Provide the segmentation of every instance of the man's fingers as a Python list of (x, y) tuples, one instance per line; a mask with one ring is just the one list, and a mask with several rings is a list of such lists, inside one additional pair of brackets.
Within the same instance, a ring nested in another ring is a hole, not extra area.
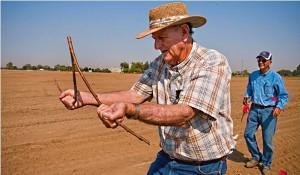
[(61, 101), (65, 106), (67, 109), (71, 110), (75, 109), (75, 107), (73, 103), (75, 102), (74, 98), (70, 96), (67, 96), (62, 99), (61, 100)]
[(116, 128), (117, 126), (118, 125), (114, 122), (116, 121), (111, 121), (109, 117), (111, 115), (110, 108), (109, 110), (108, 106), (104, 105), (103, 107), (101, 104), (101, 106), (97, 108), (97, 112), (98, 116), (101, 120), (102, 122), (105, 126), (105, 127), (110, 128)]
[[(103, 111), (102, 116), (105, 122), (107, 122), (111, 128), (116, 128), (118, 126), (115, 120), (113, 119), (112, 118), (113, 113), (105, 112), (104, 113)], [(122, 118), (120, 121), (121, 123)]]
[(116, 128), (117, 126), (117, 124), (116, 123), (109, 120), (103, 117), (100, 117), (100, 118), (104, 125), (108, 128)]
[(101, 117), (99, 117), (102, 122), (105, 126), (107, 128), (111, 128), (108, 122), (108, 121)]
[(79, 106), (78, 103), (76, 104), (76, 102), (74, 99), (74, 94), (73, 90), (69, 89), (61, 93), (59, 97), (60, 101), (64, 104), (67, 109), (72, 110), (76, 108), (76, 105), (78, 106)]
[(106, 120), (109, 120), (109, 114), (107, 112), (103, 112), (102, 110), (101, 115), (101, 117)]
[(98, 115), (102, 121), (105, 125), (107, 127), (111, 128), (115, 128), (119, 125), (117, 124), (123, 122), (124, 118), (124, 106), (121, 105), (121, 106), (117, 104), (114, 104), (109, 106), (105, 105), (101, 105), (101, 106), (97, 108), (97, 111)]
[(67, 96), (74, 96), (74, 90), (70, 89), (69, 89), (65, 91), (64, 91), (60, 94), (59, 98), (62, 99)]
[(106, 117), (109, 119), (107, 120), (114, 121), (118, 120), (123, 121), (124, 117), (124, 112), (123, 114), (121, 110), (116, 110), (118, 111), (113, 111), (107, 112)]
[(115, 120), (119, 123), (122, 123), (123, 122), (125, 117), (124, 117), (120, 119)]
[(273, 112), (273, 116), (276, 117), (278, 117), (280, 114), (281, 110), (279, 108), (275, 108)]

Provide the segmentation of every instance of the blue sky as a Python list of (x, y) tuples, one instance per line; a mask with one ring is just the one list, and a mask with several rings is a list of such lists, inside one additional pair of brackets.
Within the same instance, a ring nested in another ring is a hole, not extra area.
[[(77, 1), (53, 2), (26, 2), (22, 1), (16, 2), (5, 2), (1, 1), (1, 63), (4, 67), (9, 61), (20, 67), (28, 63), (34, 65), (40, 64), (52, 66), (59, 64), (71, 65), (66, 39), (68, 33), (72, 36), (76, 54), (81, 67), (119, 67), (120, 63), (125, 61), (130, 63), (134, 61), (151, 61), (160, 53), (153, 48), (153, 39), (149, 37), (139, 40), (135, 39), (135, 35), (145, 30), (148, 26), (148, 10), (165, 2), (161, 1), (138, 1), (126, 2), (122, 1), (108, 2), (95, 1), (89, 2)], [(190, 15), (199, 15), (207, 17), (207, 24), (195, 30), (194, 39), (202, 46), (220, 51), (227, 57), (233, 71), (244, 69), (251, 71), (257, 69), (256, 56), (261, 50), (270, 50), (273, 54), (273, 62), (272, 66), (275, 70), (284, 69), (294, 70), (300, 63), (300, 2), (232, 2), (222, 1), (218, 2), (188, 1), (187, 4)]]

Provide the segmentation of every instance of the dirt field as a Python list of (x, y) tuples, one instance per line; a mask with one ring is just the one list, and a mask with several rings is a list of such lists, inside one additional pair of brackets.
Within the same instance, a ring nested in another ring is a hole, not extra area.
[[(54, 83), (54, 79), (58, 80), (62, 88), (72, 88), (71, 72), (23, 71), (2, 71), (1, 97), (1, 147), (1, 174), (6, 175), (14, 174), (27, 175), (70, 174), (125, 175), (141, 175), (146, 173), (150, 164), (154, 159), (159, 148), (159, 140), (156, 127), (144, 124), (137, 121), (126, 121), (126, 125), (151, 141), (151, 147), (145, 144), (120, 128), (113, 130), (105, 128), (98, 119), (94, 107), (88, 107), (73, 111), (66, 110), (58, 99), (58, 91)], [(280, 169), (287, 171), (289, 175), (300, 174), (300, 125), (300, 78), (285, 79), (290, 98), (289, 103), (285, 111), (279, 118), (277, 131), (274, 142), (275, 150), (272, 172), (277, 175)], [(246, 78), (233, 78), (231, 85), (232, 116), (235, 124), (234, 132), (240, 135), (237, 146), (237, 150), (231, 155), (228, 161), (228, 174), (235, 175), (260, 174), (258, 169), (248, 169), (244, 167), (244, 162), (249, 156), (242, 134), (245, 126), (246, 118), (240, 123), (241, 111), (241, 103), (246, 84)], [(98, 92), (116, 91), (128, 89), (141, 75), (87, 73), (86, 77), (92, 83), (92, 87)], [(80, 80), (79, 89), (85, 91), (87, 90)], [(258, 139), (261, 145), (261, 135), (259, 131)]]

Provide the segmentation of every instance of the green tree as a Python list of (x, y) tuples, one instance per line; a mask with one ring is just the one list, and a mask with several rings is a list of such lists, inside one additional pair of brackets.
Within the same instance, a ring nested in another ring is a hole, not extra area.
[(26, 64), (21, 68), (24, 70), (32, 70), (32, 65), (30, 64)]
[(10, 69), (10, 70), (14, 69), (14, 66), (12, 62), (10, 62), (6, 64), (6, 69)]
[(292, 71), (288, 70), (287, 70), (281, 69), (283, 70), (280, 70), (276, 73), (278, 73), (282, 76), (292, 76), (293, 75)]
[(143, 73), (143, 63), (141, 62), (132, 62), (132, 63), (129, 70), (130, 73)]
[(121, 70), (121, 72), (128, 73), (126, 72), (131, 73), (142, 73), (149, 68), (149, 63), (147, 60), (145, 63), (141, 62), (132, 62), (130, 68), (127, 62), (123, 62), (120, 64)]
[(44, 69), (44, 66), (43, 66), (39, 64), (35, 67), (37, 67), (37, 69)]
[(250, 73), (246, 70), (243, 70), (241, 73), (241, 76), (245, 77), (243, 76), (248, 76), (249, 74)]
[(246, 70), (242, 70), (244, 71), (238, 71), (232, 72), (232, 76), (240, 76), (245, 77), (249, 75), (249, 72)]
[(97, 68), (93, 71), (97, 72), (101, 72), (101, 69), (99, 68)]
[(89, 70), (89, 68), (88, 67), (84, 67), (83, 70), (83, 71), (88, 72)]
[(293, 71), (293, 76), (300, 76), (300, 65), (298, 65), (296, 69), (296, 70)]
[(127, 62), (124, 62), (120, 63), (121, 72), (123, 72), (127, 73), (129, 70), (129, 64)]
[(68, 69), (68, 67), (64, 65), (62, 65), (58, 64), (54, 66), (54, 70), (59, 71), (67, 71)]
[(18, 69), (17, 66), (16, 66), (12, 64), (14, 63), (11, 62), (7, 63), (5, 68), (11, 70), (17, 70)]
[(108, 73), (112, 73), (110, 72), (112, 71), (107, 68), (102, 69), (98, 68), (97, 68), (92, 71), (94, 72), (99, 72)]
[(46, 65), (45, 64), (42, 68), (45, 70), (51, 70), (50, 66)]
[(73, 67), (72, 69), (72, 66), (66, 66), (67, 71), (72, 71)]
[(106, 73), (111, 73), (111, 70), (107, 69), (109, 68), (105, 68), (101, 70), (101, 72)]
[(60, 69), (60, 65), (58, 64), (54, 66), (54, 70), (57, 71), (61, 70)]

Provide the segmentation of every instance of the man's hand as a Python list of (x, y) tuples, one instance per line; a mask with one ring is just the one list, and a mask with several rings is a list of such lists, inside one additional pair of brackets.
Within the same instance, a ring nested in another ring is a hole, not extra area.
[(77, 95), (77, 100), (75, 103), (75, 98), (74, 91), (73, 89), (69, 89), (67, 90), (62, 92), (60, 96), (59, 97), (60, 101), (64, 104), (67, 109), (71, 110), (79, 108), (83, 106), (84, 106), (83, 100), (82, 96), (85, 96), (85, 93), (81, 92), (78, 92)]
[(281, 109), (277, 107), (273, 110), (273, 115), (274, 117), (278, 117), (280, 115), (281, 111)]
[(121, 123), (124, 120), (126, 112), (126, 104), (124, 103), (115, 103), (109, 106), (105, 105), (100, 105), (102, 106), (98, 107), (97, 112), (99, 117), (102, 121), (104, 125), (108, 128), (115, 128), (119, 125), (115, 122), (117, 121)]

